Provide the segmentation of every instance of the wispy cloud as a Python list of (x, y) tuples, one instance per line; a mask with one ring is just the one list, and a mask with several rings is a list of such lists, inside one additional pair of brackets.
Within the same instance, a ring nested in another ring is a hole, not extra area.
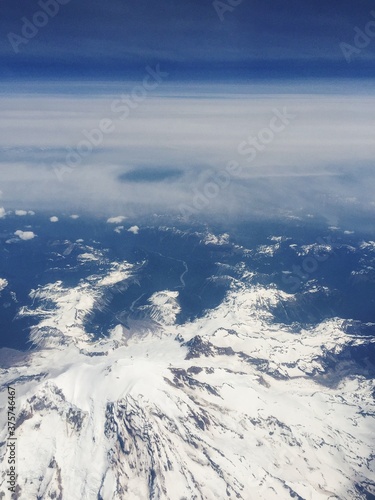
[[(266, 212), (287, 209), (310, 208), (325, 213), (349, 202), (365, 208), (373, 207), (375, 186), (372, 168), (375, 149), (373, 138), (373, 123), (374, 95), (326, 94), (292, 93), (290, 88), (284, 93), (238, 93), (235, 86), (209, 95), (189, 88), (184, 92), (190, 97), (182, 97), (182, 90), (151, 96), (126, 119), (117, 121), (114, 131), (107, 135), (102, 145), (61, 183), (57, 180), (52, 167), (55, 161), (61, 161), (69, 150), (79, 141), (83, 129), (90, 129), (104, 116), (114, 96), (61, 95), (5, 96), (0, 101), (0, 188), (3, 193), (2, 204), (6, 210), (48, 207), (95, 210), (113, 213), (150, 213), (156, 210), (177, 214), (180, 203), (189, 203), (194, 193), (232, 161), (238, 162), (241, 168), (233, 178), (231, 185), (204, 210), (213, 213)], [(276, 107), (297, 117), (268, 144), (254, 159), (242, 154), (239, 145), (248, 141), (269, 125)]]

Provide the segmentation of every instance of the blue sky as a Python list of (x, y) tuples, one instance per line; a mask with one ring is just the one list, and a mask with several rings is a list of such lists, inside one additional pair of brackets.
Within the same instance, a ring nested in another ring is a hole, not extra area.
[[(354, 54), (352, 62), (347, 64), (339, 43), (353, 44), (355, 26), (361, 29), (372, 19), (370, 11), (375, 9), (374, 3), (367, 0), (354, 1), (290, 0), (227, 0), (217, 3), (211, 0), (175, 0), (126, 2), (122, 0), (99, 1), (95, 0), (60, 0), (67, 3), (59, 6), (59, 12), (27, 42), (19, 45), (19, 53), (15, 53), (9, 40), (9, 34), (21, 35), (24, 18), (31, 21), (36, 12), (42, 9), (37, 1), (3, 0), (1, 4), (0, 33), (2, 40), (0, 52), (2, 78), (9, 80), (20, 78), (137, 78), (144, 70), (145, 65), (159, 63), (170, 70), (171, 79), (182, 80), (197, 79), (208, 80), (265, 77), (367, 77), (375, 75), (375, 40)], [(38, 0), (44, 4), (48, 0)]]

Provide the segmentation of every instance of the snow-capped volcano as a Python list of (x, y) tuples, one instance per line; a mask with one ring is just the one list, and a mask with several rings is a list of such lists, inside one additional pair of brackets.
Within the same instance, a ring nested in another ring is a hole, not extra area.
[[(91, 275), (74, 287), (66, 287), (59, 281), (32, 291), (33, 305), (20, 311), (20, 315), (38, 317), (38, 325), (33, 328), (31, 338), (38, 348), (25, 354), (1, 372), (1, 408), (4, 419), (8, 385), (14, 387), (17, 393), (18, 497), (23, 500), (36, 499), (170, 500), (263, 499), (286, 498), (351, 500), (370, 498), (375, 492), (373, 383), (346, 353), (348, 348), (359, 349), (369, 344), (369, 338), (347, 335), (341, 319), (331, 319), (307, 329), (277, 324), (273, 321), (272, 310), (277, 304), (293, 300), (293, 296), (272, 287), (234, 279), (222, 303), (196, 319), (178, 324), (179, 292), (168, 290), (153, 294), (134, 319), (125, 324), (120, 322), (103, 338), (95, 338), (87, 326), (87, 320), (96, 308), (105, 308), (109, 287), (134, 279), (132, 265), (114, 262), (104, 275)], [(6, 428), (2, 425), (0, 439), (2, 460), (6, 452)], [(0, 483), (4, 485), (7, 476), (2, 472)]]

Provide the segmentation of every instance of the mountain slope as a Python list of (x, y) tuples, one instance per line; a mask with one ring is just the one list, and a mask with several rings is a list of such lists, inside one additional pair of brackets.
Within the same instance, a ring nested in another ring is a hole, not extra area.
[[(294, 297), (269, 287), (254, 286), (234, 280), (222, 304), (194, 321), (180, 325), (175, 322), (179, 311), (178, 293), (166, 290), (152, 296), (148, 305), (141, 308), (142, 320), (129, 322), (129, 328), (119, 325), (98, 341), (84, 327), (93, 309), (105, 301), (106, 287), (131, 278), (131, 265), (114, 265), (106, 276), (93, 276), (70, 289), (57, 282), (33, 292), (36, 301), (33, 309), (22, 309), (20, 314), (37, 316), (39, 323), (30, 336), (38, 348), (1, 372), (1, 413), (4, 420), (8, 384), (16, 388), (19, 487), (21, 499), (166, 499), (259, 499), (288, 498), (348, 500), (366, 498), (366, 492), (375, 494), (373, 383), (350, 357), (341, 356), (346, 350), (368, 345), (369, 339), (344, 333), (344, 322), (337, 318), (308, 329), (275, 325), (271, 311), (279, 302), (292, 301)], [(4, 458), (6, 446), (6, 428), (2, 425), (0, 457)], [(0, 482), (4, 487), (5, 475), (2, 471)]]

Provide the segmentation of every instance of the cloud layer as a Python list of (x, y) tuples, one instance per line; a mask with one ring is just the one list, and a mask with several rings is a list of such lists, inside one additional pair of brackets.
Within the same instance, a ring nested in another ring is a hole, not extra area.
[[(284, 210), (315, 209), (324, 214), (349, 203), (359, 210), (373, 209), (375, 204), (373, 113), (375, 98), (372, 94), (355, 95), (349, 92), (335, 94), (302, 92), (299, 88), (261, 93), (261, 87), (255, 92), (250, 89), (228, 86), (224, 91), (207, 93), (190, 89), (151, 95), (128, 112), (126, 117), (113, 106), (119, 94), (59, 95), (4, 96), (0, 101), (0, 185), (3, 208), (22, 210), (50, 208), (84, 210), (113, 214), (181, 213), (181, 207), (191, 207), (196, 214), (273, 213)], [(111, 123), (110, 132), (102, 134), (102, 140), (96, 133), (104, 119)], [(83, 144), (92, 141), (90, 151)]]

